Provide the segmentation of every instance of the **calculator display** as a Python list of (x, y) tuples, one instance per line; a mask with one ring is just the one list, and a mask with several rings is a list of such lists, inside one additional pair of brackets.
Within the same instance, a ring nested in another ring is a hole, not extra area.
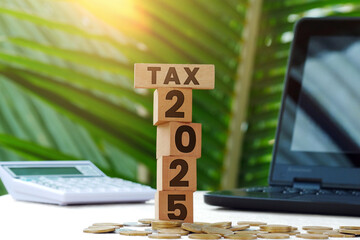
[(10, 167), (9, 169), (17, 176), (25, 176), (44, 175), (83, 175), (77, 168), (73, 167), (22, 167), (24, 168), (18, 167)]

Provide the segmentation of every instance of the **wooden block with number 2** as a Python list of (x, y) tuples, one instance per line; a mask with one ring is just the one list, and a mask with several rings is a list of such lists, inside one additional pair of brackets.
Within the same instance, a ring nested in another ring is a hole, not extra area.
[(155, 198), (155, 218), (163, 220), (182, 220), (185, 222), (193, 222), (193, 191), (157, 191)]
[(196, 158), (188, 157), (178, 157), (164, 156), (157, 160), (157, 190), (161, 190), (172, 191), (176, 190), (191, 191), (196, 191), (197, 186), (196, 171)]
[(167, 122), (169, 123), (162, 124), (157, 127), (157, 135), (156, 158), (158, 159), (163, 156), (177, 156), (201, 158), (201, 124), (197, 123), (189, 123), (171, 122)]
[(175, 121), (182, 122), (192, 122), (192, 89), (168, 88), (160, 88), (155, 90), (154, 95), (154, 100), (153, 123), (154, 125), (158, 125), (167, 122), (171, 122)]

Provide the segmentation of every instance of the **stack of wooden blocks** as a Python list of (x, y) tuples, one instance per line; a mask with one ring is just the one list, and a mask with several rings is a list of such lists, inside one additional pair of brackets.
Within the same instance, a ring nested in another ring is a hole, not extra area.
[(157, 219), (164, 220), (182, 220), (185, 222), (193, 222), (193, 192), (197, 189), (196, 172), (196, 160), (201, 157), (201, 124), (197, 123), (192, 123), (192, 89), (213, 89), (215, 82), (215, 74), (214, 65), (196, 64), (148, 64), (140, 63), (135, 65), (134, 80), (135, 88), (155, 88), (154, 97), (153, 123), (157, 128), (157, 149), (156, 153), (157, 163), (157, 193), (155, 199), (155, 215)]

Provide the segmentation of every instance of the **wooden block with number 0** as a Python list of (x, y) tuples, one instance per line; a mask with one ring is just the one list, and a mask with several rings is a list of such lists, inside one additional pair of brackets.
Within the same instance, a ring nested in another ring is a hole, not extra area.
[(176, 190), (191, 191), (196, 191), (197, 186), (196, 171), (196, 158), (188, 157), (174, 157), (164, 156), (157, 160), (157, 190), (161, 190), (172, 191)]
[(155, 198), (155, 218), (161, 220), (182, 220), (185, 222), (193, 222), (193, 191), (157, 191)]
[(155, 90), (154, 95), (154, 100), (153, 123), (154, 125), (158, 125), (167, 122), (177, 121), (180, 122), (192, 122), (192, 89), (168, 88), (160, 88)]
[(156, 158), (158, 159), (163, 156), (175, 156), (190, 157), (201, 158), (201, 124), (197, 123), (189, 123), (171, 122), (167, 122), (169, 123), (162, 124), (157, 127), (157, 139)]

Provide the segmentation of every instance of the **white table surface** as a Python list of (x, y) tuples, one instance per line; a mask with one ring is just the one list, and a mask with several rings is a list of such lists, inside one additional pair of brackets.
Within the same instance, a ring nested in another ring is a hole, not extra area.
[[(154, 202), (150, 201), (145, 203), (131, 204), (80, 205), (76, 206), (60, 206), (35, 203), (22, 202), (13, 200), (10, 195), (0, 196), (0, 240), (29, 240), (33, 239), (40, 240), (44, 239), (49, 240), (59, 239), (64, 240), (75, 240), (88, 239), (105, 240), (112, 239), (116, 240), (127, 239), (149, 239), (146, 237), (134, 237), (124, 236), (117, 234), (95, 234), (83, 233), (82, 230), (93, 223), (98, 222), (134, 222), (141, 218), (154, 218)], [(194, 195), (194, 221), (212, 222), (227, 221), (232, 221), (234, 225), (238, 221), (246, 220), (263, 221), (274, 224), (286, 224), (299, 227), (309, 225), (317, 225), (330, 226), (337, 228), (341, 225), (360, 225), (360, 217), (327, 216), (306, 214), (277, 213), (242, 211), (225, 209), (213, 206), (206, 205), (203, 200), (203, 196), (204, 192), (196, 192)], [(185, 239), (188, 237), (181, 237)]]

